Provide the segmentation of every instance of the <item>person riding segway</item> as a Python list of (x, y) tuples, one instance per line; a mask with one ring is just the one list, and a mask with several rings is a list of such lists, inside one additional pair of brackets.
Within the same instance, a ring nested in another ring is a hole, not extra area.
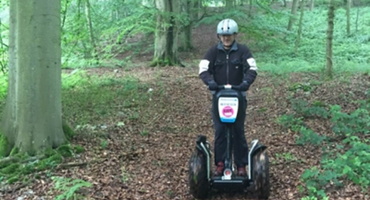
[[(247, 91), (256, 78), (257, 74), (257, 68), (256, 63), (248, 47), (236, 42), (236, 37), (238, 33), (238, 25), (233, 19), (224, 19), (218, 23), (217, 30), (217, 35), (220, 40), (218, 44), (210, 48), (204, 57), (200, 62), (199, 67), (199, 75), (202, 81), (207, 85), (209, 89), (215, 91), (218, 85), (227, 85), (227, 84), (239, 86), (245, 98), (245, 91)], [(237, 167), (238, 174), (242, 176), (246, 174), (246, 165), (248, 165), (248, 147), (244, 130), (245, 113), (247, 105), (247, 100), (244, 98), (243, 102), (241, 102), (240, 115), (234, 125), (235, 129), (234, 138), (234, 151), (235, 163)], [(226, 145), (226, 139), (223, 134), (226, 125), (220, 122), (212, 111), (212, 116), (215, 132), (214, 146), (215, 144), (215, 164), (216, 166), (215, 175), (220, 175), (223, 171), (225, 163), (222, 161), (225, 159)], [(215, 110), (214, 106), (211, 110)]]
[[(257, 193), (259, 198), (263, 199), (267, 199), (269, 195), (269, 167), (268, 158), (265, 150), (267, 147), (259, 143), (258, 140), (253, 140), (251, 148), (249, 152), (244, 130), (244, 123), (246, 115), (247, 100), (246, 99), (246, 92), (254, 81), (257, 75), (257, 68), (256, 63), (252, 55), (247, 46), (237, 43), (235, 39), (238, 32), (238, 25), (233, 19), (224, 19), (217, 25), (217, 35), (220, 40), (218, 44), (209, 49), (199, 65), (199, 76), (212, 92), (213, 96), (212, 105), (212, 119), (214, 124), (215, 134), (214, 143), (215, 147), (214, 152), (215, 157), (214, 162), (216, 167), (212, 177), (210, 170), (210, 160), (211, 156), (210, 147), (206, 137), (202, 135), (198, 136), (196, 143), (196, 147), (189, 161), (189, 180), (190, 192), (194, 197), (202, 199), (207, 197), (210, 189), (223, 190), (240, 190), (245, 191), (252, 188)], [(247, 175), (246, 167), (249, 163), (248, 173)]]

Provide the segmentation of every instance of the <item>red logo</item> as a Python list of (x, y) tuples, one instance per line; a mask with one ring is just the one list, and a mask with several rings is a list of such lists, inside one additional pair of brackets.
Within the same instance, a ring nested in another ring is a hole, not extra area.
[(234, 111), (232, 107), (228, 106), (227, 106), (223, 108), (222, 112), (223, 116), (227, 117), (231, 117), (234, 113)]

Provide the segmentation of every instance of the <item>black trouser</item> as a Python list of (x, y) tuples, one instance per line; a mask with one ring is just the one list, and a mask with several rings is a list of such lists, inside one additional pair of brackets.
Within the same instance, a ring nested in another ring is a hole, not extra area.
[[(244, 131), (244, 123), (246, 116), (247, 101), (245, 100), (241, 101), (238, 114), (237, 119), (233, 125), (233, 134), (231, 131), (232, 137), (233, 151), (234, 157), (234, 161), (237, 167), (242, 167), (248, 164), (248, 147)], [(218, 162), (224, 162), (226, 155), (227, 142), (226, 133), (226, 126), (229, 124), (222, 123), (219, 118), (217, 111), (217, 102), (213, 101), (212, 106), (212, 117), (214, 125), (215, 133), (214, 144), (215, 164), (217, 165)]]

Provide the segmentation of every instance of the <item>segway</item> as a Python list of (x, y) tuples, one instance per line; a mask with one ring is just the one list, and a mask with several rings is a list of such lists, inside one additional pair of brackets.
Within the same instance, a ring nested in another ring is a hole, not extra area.
[(238, 86), (224, 85), (226, 86), (219, 86), (218, 92), (214, 92), (214, 102), (218, 106), (214, 106), (217, 110), (218, 115), (221, 122), (227, 124), (225, 132), (227, 141), (226, 157), (224, 161), (225, 167), (222, 176), (213, 176), (211, 170), (211, 152), (209, 143), (205, 135), (199, 135), (196, 141), (196, 146), (189, 161), (189, 186), (190, 192), (196, 199), (206, 199), (212, 191), (238, 192), (239, 191), (245, 193), (252, 193), (257, 196), (258, 199), (268, 199), (269, 197), (270, 186), (269, 179), (269, 159), (266, 151), (267, 147), (263, 145), (257, 140), (252, 140), (248, 156), (248, 160), (249, 164), (247, 176), (238, 176), (233, 163), (232, 144), (232, 137), (233, 125), (237, 119), (239, 107), (244, 100), (242, 93), (239, 90)]

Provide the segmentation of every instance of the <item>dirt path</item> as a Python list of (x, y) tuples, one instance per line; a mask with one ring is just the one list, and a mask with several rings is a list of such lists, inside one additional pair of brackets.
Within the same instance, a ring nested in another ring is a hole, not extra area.
[[(195, 139), (198, 134), (207, 135), (212, 145), (213, 131), (209, 114), (211, 95), (198, 78), (196, 68), (180, 68), (141, 69), (125, 72), (119, 72), (109, 69), (102, 73), (115, 73), (120, 76), (128, 73), (137, 76), (141, 77), (142, 81), (150, 84), (153, 92), (161, 95), (154, 95), (145, 108), (139, 108), (138, 113), (148, 118), (139, 118), (130, 120), (123, 126), (115, 126), (109, 121), (100, 123), (109, 125), (103, 129), (82, 133), (71, 142), (85, 146), (86, 152), (64, 162), (80, 162), (88, 164), (82, 167), (74, 167), (58, 170), (54, 175), (81, 179), (92, 183), (93, 187), (80, 192), (89, 199), (120, 199), (129, 200), (154, 199), (163, 200), (169, 199), (190, 200), (194, 198), (188, 193), (187, 176), (187, 163), (194, 146)], [(296, 134), (281, 127), (276, 124), (276, 117), (286, 113), (291, 109), (289, 103), (289, 81), (303, 80), (307, 77), (293, 75), (285, 80), (261, 73), (248, 94), (249, 105), (247, 111), (246, 135), (249, 143), (252, 139), (258, 139), (267, 146), (270, 159), (270, 180), (272, 185), (270, 199), (277, 200), (300, 199), (303, 194), (298, 192), (298, 188), (301, 183), (299, 178), (303, 171), (311, 166), (319, 164), (319, 148), (295, 145)], [(40, 174), (38, 179), (24, 187), (11, 193), (2, 194), (1, 199), (16, 199), (21, 196), (25, 199), (53, 199), (56, 195), (49, 174)], [(347, 186), (339, 192), (334, 191), (330, 194), (333, 199), (349, 199), (359, 188), (352, 186)], [(251, 200), (250, 195), (240, 194), (214, 194), (209, 199), (222, 200), (226, 199), (235, 200)], [(294, 159), (287, 159), (278, 155), (294, 155)], [(102, 138), (107, 141), (107, 145), (102, 145)], [(167, 85), (166, 89), (160, 89), (163, 84)], [(363, 82), (359, 81), (358, 85), (363, 86)], [(318, 98), (313, 94), (311, 98)], [(319, 88), (316, 92), (320, 93)]]

